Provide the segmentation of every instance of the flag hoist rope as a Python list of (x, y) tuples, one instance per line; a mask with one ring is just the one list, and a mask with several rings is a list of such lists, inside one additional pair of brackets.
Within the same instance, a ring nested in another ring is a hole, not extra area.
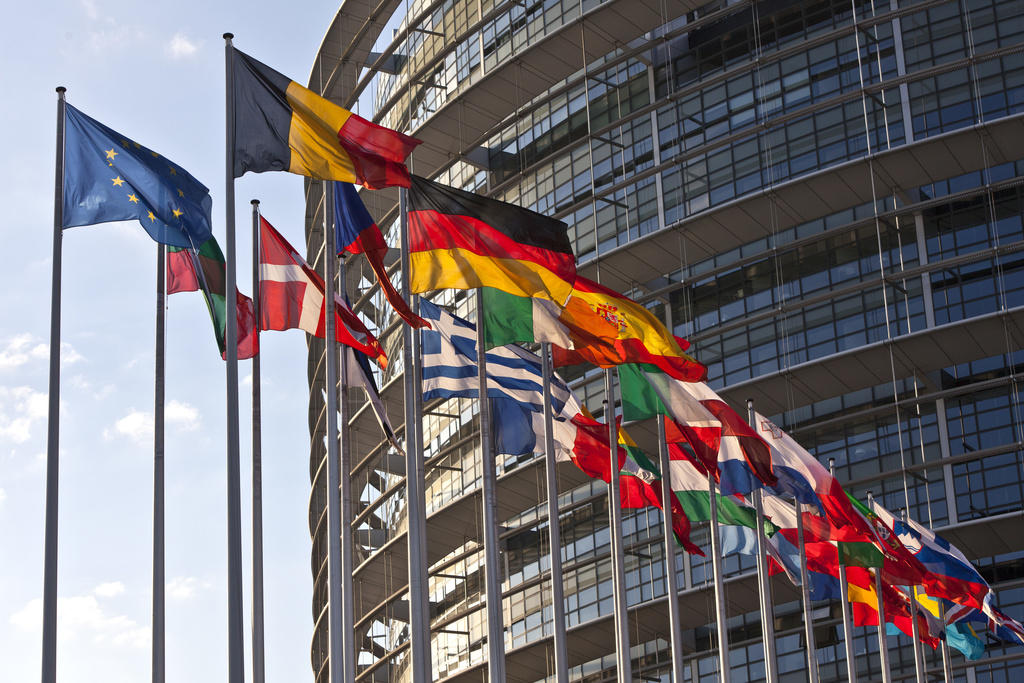
[[(228, 314), (225, 318), (227, 448), (226, 447), (228, 539), (228, 683), (240, 683), (244, 682), (244, 639), (242, 586), (241, 515), (238, 396), (237, 316)], [(236, 293), (236, 253), (234, 171), (234, 103), (232, 34), (225, 32), (226, 82), (226, 174), (225, 199), (226, 218), (225, 259), (226, 276), (225, 283), (226, 301)]]

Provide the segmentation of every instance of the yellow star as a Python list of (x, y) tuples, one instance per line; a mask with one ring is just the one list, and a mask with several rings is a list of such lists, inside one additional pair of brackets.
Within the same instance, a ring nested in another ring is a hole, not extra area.
[(184, 197), (184, 193), (181, 189), (177, 189), (178, 196), (180, 197)]
[(169, 167), (170, 176), (171, 175), (177, 175), (177, 172), (175, 168), (173, 167)]
[(152, 156), (155, 158), (159, 157), (159, 154), (155, 152), (151, 151)]
[(156, 217), (155, 216), (152, 211), (149, 211), (147, 215), (148, 215), (148, 218), (152, 221), (154, 221)]
[(175, 218), (176, 218), (180, 217), (183, 213), (184, 212), (177, 209), (173, 209), (172, 212)]
[(130, 202), (134, 203), (138, 203), (138, 197), (133, 193), (128, 195), (128, 198)]
[(136, 142), (132, 142), (133, 146), (137, 149), (140, 149), (141, 147), (142, 146), (138, 143)]
[(111, 180), (113, 184), (113, 185), (119, 187), (123, 185), (125, 181), (119, 176)]
[(123, 147), (128, 147), (131, 143), (126, 139), (122, 138), (121, 141)]
[(115, 157), (119, 154), (114, 148), (109, 149), (111, 150), (106, 150), (105, 152), (107, 160), (113, 161)]

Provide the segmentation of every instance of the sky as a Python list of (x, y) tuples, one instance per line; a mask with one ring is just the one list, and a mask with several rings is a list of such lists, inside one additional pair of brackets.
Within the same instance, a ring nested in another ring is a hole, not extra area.
[[(183, 167), (212, 190), (214, 233), (223, 244), (225, 231), (224, 74), (223, 32), (234, 32), (236, 46), (303, 84), (339, 0), (229, 3), (191, 0), (163, 3), (120, 0), (52, 0), (9, 7), (0, 32), (0, 132), (4, 154), (0, 158), (0, 238), (7, 256), (0, 288), (0, 663), (0, 683), (39, 680), (40, 660), (50, 298), (57, 85), (68, 87), (67, 100), (85, 113)], [(150, 678), (154, 345), (156, 245), (137, 223), (114, 223), (69, 229), (63, 239), (59, 530), (58, 681), (140, 682)], [(168, 681), (219, 681), (227, 678), (225, 374), (201, 294), (179, 293), (168, 298), (166, 344), (166, 652)], [(267, 680), (309, 680), (312, 624), (308, 515), (309, 481), (305, 336), (297, 330), (262, 335), (263, 471)], [(304, 252), (302, 178), (285, 173), (248, 174), (236, 182), (240, 288), (251, 295), (250, 199), (260, 198), (264, 214), (291, 243)], [(239, 362), (242, 459), (242, 517), (247, 670), (251, 666), (250, 627), (250, 362)]]

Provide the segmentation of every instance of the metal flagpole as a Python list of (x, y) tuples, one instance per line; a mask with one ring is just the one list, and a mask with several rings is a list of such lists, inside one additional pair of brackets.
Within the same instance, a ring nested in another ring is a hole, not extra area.
[[(767, 559), (767, 552), (764, 533), (765, 520), (763, 510), (762, 491), (759, 486), (752, 493), (756, 516), (757, 528), (755, 534), (757, 545), (757, 553), (756, 562), (763, 638), (766, 679), (767, 683), (777, 683), (778, 675), (772, 597), (768, 574)], [(756, 429), (753, 400), (747, 399), (748, 422)]]
[(355, 678), (345, 679), (342, 668), (348, 666), (346, 654), (342, 612), (342, 562), (340, 485), (337, 393), (338, 389), (337, 349), (334, 308), (334, 263), (336, 256), (332, 249), (334, 243), (332, 226), (328, 214), (328, 181), (322, 181), (323, 199), (324, 254), (325, 308), (325, 343), (326, 439), (328, 584), (329, 683), (351, 682)]
[(618, 443), (615, 419), (615, 403), (611, 368), (606, 368), (605, 373), (605, 416), (608, 427), (610, 476), (608, 502), (610, 512), (613, 579), (613, 587), (614, 621), (616, 633), (616, 655), (618, 678), (623, 681), (632, 679), (629, 635), (628, 628), (628, 608), (625, 591), (624, 546), (622, 532), (622, 514), (620, 484), (620, 470), (618, 460)]
[(811, 607), (809, 577), (805, 541), (802, 504), (796, 500), (798, 545), (799, 555), (802, 600), (809, 683), (819, 683), (819, 674), (816, 653), (816, 646)]
[[(403, 364), (405, 411), (405, 453), (408, 526), (407, 532), (410, 615), (410, 643), (412, 659), (413, 682), (420, 683), (431, 680), (429, 605), (428, 598), (429, 585), (427, 576), (424, 475), (421, 428), (421, 371), (419, 365), (419, 332), (406, 323), (403, 328)], [(407, 188), (399, 188), (399, 201), (401, 248), (402, 294), (411, 309), (416, 310), (409, 285), (409, 262)]]
[(715, 591), (716, 625), (719, 641), (719, 652), (718, 657), (719, 679), (721, 683), (729, 683), (730, 678), (728, 633), (726, 623), (726, 614), (721, 563), (721, 542), (719, 537), (717, 493), (713, 473), (709, 472), (708, 478), (710, 513), (710, 529), (712, 552), (712, 562)]
[(59, 429), (61, 278), (65, 122), (65, 87), (59, 85), (56, 89), (58, 98), (57, 115), (53, 244), (52, 267), (48, 400), (48, 420), (44, 547), (43, 633), (41, 672), (42, 683), (56, 683), (57, 578), (58, 542)]
[(226, 452), (227, 468), (228, 556), (228, 683), (241, 683), (244, 679), (244, 631), (243, 622), (240, 479), (238, 393), (237, 322), (235, 295), (236, 289), (235, 196), (234, 185), (234, 106), (232, 33), (225, 33), (226, 83), (226, 183), (225, 191), (226, 227), (225, 251), (226, 277), (225, 283), (226, 303), (225, 327), (227, 446)]
[[(839, 563), (839, 578), (841, 597), (841, 609), (844, 634), (844, 648), (846, 660), (847, 680), (851, 683), (857, 683), (857, 674), (852, 631), (852, 619), (846, 568), (845, 564)], [(829, 475), (834, 478), (834, 458), (829, 458)]]
[(568, 683), (567, 643), (564, 598), (564, 583), (561, 553), (560, 522), (556, 476), (551, 389), (552, 364), (550, 343), (544, 342), (541, 347), (543, 386), (543, 395), (545, 454), (545, 469), (547, 489), (547, 509), (549, 528), (550, 571), (552, 591), (553, 640), (555, 677), (557, 683)]
[(684, 683), (684, 669), (681, 620), (678, 601), (679, 588), (675, 565), (677, 554), (676, 541), (674, 537), (673, 508), (670, 502), (675, 495), (671, 480), (671, 464), (667, 444), (664, 416), (659, 416), (657, 420), (659, 455), (662, 478), (662, 489), (665, 555), (665, 571), (667, 586), (672, 664), (672, 683)]
[(940, 645), (941, 649), (943, 670), (943, 679), (944, 683), (953, 683), (953, 678), (951, 664), (950, 654), (948, 645), (945, 639), (943, 638)]
[(505, 666), (503, 616), (499, 578), (499, 554), (497, 532), (496, 487), (496, 465), (493, 450), (493, 442), (490, 427), (490, 403), (488, 399), (482, 292), (478, 289), (476, 294), (477, 314), (477, 346), (478, 360), (480, 433), (483, 476), (482, 488), (483, 502), (482, 518), (485, 548), (485, 579), (488, 637), (488, 681), (505, 681)]
[[(338, 406), (339, 442), (340, 506), (341, 554), (340, 559), (341, 585), (342, 637), (345, 681), (350, 682), (355, 680), (356, 671), (352, 540), (351, 451), (351, 442), (349, 429), (350, 411), (348, 400), (348, 378), (349, 362), (354, 361), (353, 350), (345, 346), (342, 350), (344, 358), (339, 367), (340, 400)], [(325, 243), (326, 259), (333, 262), (337, 255), (335, 221), (336, 211), (333, 183), (325, 197), (328, 226)], [(347, 294), (345, 264), (339, 261), (339, 282), (340, 294), (344, 300)], [(328, 285), (331, 318), (334, 312), (335, 286), (331, 280)]]
[[(912, 585), (908, 585), (906, 589), (910, 598), (910, 609), (912, 632), (912, 643), (914, 651), (915, 672), (917, 683), (926, 683), (927, 675), (926, 677), (925, 667), (918, 624), (917, 615), (919, 604), (917, 598), (917, 593), (916, 588)], [(902, 518), (905, 525), (907, 524), (908, 515), (906, 509), (903, 509)]]
[[(252, 585), (252, 654), (254, 683), (265, 683), (264, 639), (263, 535), (262, 512), (262, 462), (261, 439), (261, 369), (260, 356), (257, 352), (252, 358)], [(259, 216), (259, 200), (252, 199), (252, 284), (255, 324), (254, 334), (258, 343), (261, 313), (260, 302), (259, 251), (260, 239)]]
[[(883, 683), (891, 683), (891, 672), (885, 624), (885, 616), (883, 590), (883, 586), (880, 569), (875, 567), (874, 574), (874, 581), (876, 593), (876, 601), (878, 621), (878, 639), (881, 671)], [(868, 490), (867, 495), (869, 508), (874, 509), (874, 502), (872, 492)]]
[(152, 630), (151, 634), (152, 648), (152, 683), (162, 683), (165, 679), (165, 595), (164, 472), (165, 444), (164, 440), (165, 358), (166, 247), (163, 243), (157, 243), (157, 287), (154, 398), (154, 462), (153, 559)]

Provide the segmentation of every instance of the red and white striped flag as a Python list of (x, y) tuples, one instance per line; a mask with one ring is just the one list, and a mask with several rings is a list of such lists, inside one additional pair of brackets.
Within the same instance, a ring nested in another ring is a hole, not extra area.
[[(314, 336), (325, 338), (325, 294), (324, 281), (266, 219), (261, 216), (260, 259), (260, 284), (261, 330), (274, 330), (301, 329)], [(335, 325), (337, 341), (360, 351), (376, 361), (382, 367), (386, 367), (387, 357), (382, 347), (351, 308), (335, 293)]]

